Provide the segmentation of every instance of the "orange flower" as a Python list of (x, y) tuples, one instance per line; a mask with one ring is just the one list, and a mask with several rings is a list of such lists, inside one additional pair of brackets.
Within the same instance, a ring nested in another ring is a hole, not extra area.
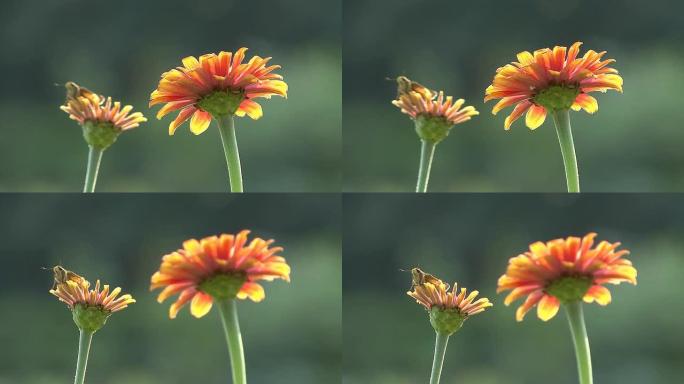
[(506, 273), (499, 278), (497, 293), (512, 290), (505, 300), (506, 306), (526, 295), (526, 301), (517, 309), (516, 316), (517, 321), (521, 321), (529, 310), (537, 304), (537, 316), (545, 322), (555, 316), (561, 303), (583, 300), (588, 303), (595, 302), (605, 307), (611, 300), (611, 293), (603, 284), (618, 284), (624, 282), (636, 284), (637, 271), (629, 260), (622, 258), (630, 252), (626, 250), (616, 250), (621, 244), (602, 241), (593, 248), (595, 233), (590, 233), (583, 238), (575, 237), (553, 240), (545, 243), (539, 242), (531, 244), (529, 251), (510, 259)]
[(181, 109), (178, 115), (169, 126), (169, 134), (173, 135), (178, 126), (190, 118), (190, 130), (195, 134), (200, 134), (208, 128), (212, 117), (227, 115), (248, 116), (255, 120), (262, 116), (262, 108), (253, 99), (260, 97), (269, 98), (274, 95), (286, 97), (288, 87), (281, 76), (272, 72), (281, 67), (277, 65), (266, 66), (271, 58), (252, 57), (247, 63), (243, 63), (247, 48), (241, 48), (235, 53), (221, 51), (217, 54), (212, 53), (203, 55), (198, 59), (192, 56), (187, 57), (182, 60), (183, 65), (162, 74), (158, 87), (151, 95), (149, 105), (167, 103), (157, 113), (158, 120), (168, 113)]
[(475, 299), (479, 293), (478, 291), (473, 291), (467, 296), (467, 289), (462, 287), (457, 293), (457, 283), (454, 283), (453, 289), (449, 290), (449, 285), (440, 280), (434, 283), (428, 282), (414, 285), (413, 290), (406, 293), (417, 301), (417, 303), (422, 305), (428, 310), (437, 307), (440, 309), (454, 309), (464, 316), (469, 316), (483, 312), (488, 307), (494, 305), (486, 298)]
[(493, 82), (486, 90), (485, 102), (494, 99), (501, 99), (492, 109), (494, 115), (507, 106), (516, 105), (505, 121), (505, 130), (510, 129), (511, 124), (526, 112), (526, 125), (531, 129), (537, 129), (545, 120), (548, 111), (570, 109), (577, 111), (583, 109), (590, 114), (598, 111), (598, 104), (595, 98), (587, 93), (598, 91), (605, 92), (610, 89), (622, 92), (623, 79), (618, 75), (618, 71), (607, 66), (616, 61), (612, 59), (601, 60), (606, 52), (587, 51), (582, 57), (578, 57), (581, 42), (576, 42), (569, 49), (559, 46), (537, 50), (533, 54), (527, 51), (517, 54), (518, 61), (497, 69)]
[(400, 108), (402, 112), (410, 116), (413, 120), (420, 116), (443, 119), (446, 124), (453, 125), (462, 123), (471, 119), (471, 117), (479, 114), (473, 106), (468, 106), (461, 109), (464, 103), (464, 99), (459, 99), (454, 102), (452, 96), (447, 96), (445, 100), (444, 92), (440, 90), (437, 94), (426, 89), (424, 92), (410, 91), (400, 94), (397, 100), (393, 100), (392, 104)]
[(183, 242), (183, 248), (164, 256), (159, 271), (155, 272), (151, 279), (151, 290), (165, 287), (156, 300), (160, 303), (172, 295), (180, 293), (176, 301), (170, 306), (169, 315), (172, 320), (184, 305), (191, 301), (191, 314), (199, 319), (211, 310), (213, 299), (249, 298), (256, 303), (266, 298), (263, 287), (254, 281), (261, 280), (271, 281), (275, 279), (282, 279), (289, 282), (290, 268), (283, 257), (276, 255), (284, 249), (280, 247), (269, 247), (274, 241), (255, 238), (247, 245), (249, 230), (243, 230), (236, 235), (226, 234), (218, 236), (207, 237), (199, 241), (194, 239)]
[(105, 285), (101, 291), (100, 286), (100, 280), (96, 280), (95, 289), (89, 290), (90, 283), (86, 280), (82, 280), (79, 282), (68, 280), (61, 284), (57, 284), (55, 288), (49, 291), (52, 295), (56, 296), (59, 300), (67, 304), (70, 309), (74, 310), (77, 305), (81, 304), (87, 307), (97, 307), (108, 313), (116, 312), (125, 308), (130, 304), (136, 302), (128, 293), (117, 298), (122, 289), (118, 287), (109, 293), (109, 285)]
[(117, 131), (124, 131), (138, 127), (141, 122), (148, 121), (140, 112), (131, 113), (133, 106), (127, 105), (121, 108), (121, 103), (117, 101), (112, 103), (112, 98), (90, 93), (85, 96), (76, 96), (67, 100), (66, 105), (60, 106), (60, 109), (69, 114), (70, 119), (74, 120), (83, 125), (89, 122), (110, 124)]

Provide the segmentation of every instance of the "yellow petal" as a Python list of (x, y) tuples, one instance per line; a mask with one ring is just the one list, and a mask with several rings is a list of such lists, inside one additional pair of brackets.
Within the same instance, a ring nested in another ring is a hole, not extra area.
[(194, 317), (198, 318), (202, 317), (208, 313), (212, 307), (213, 301), (211, 296), (202, 292), (197, 292), (193, 298), (191, 304), (191, 313)]
[(537, 128), (542, 125), (545, 120), (546, 116), (546, 111), (544, 107), (536, 105), (532, 105), (527, 112), (526, 117), (526, 123), (527, 127), (533, 130)]
[(211, 121), (211, 116), (208, 112), (197, 110), (193, 115), (190, 122), (190, 129), (193, 134), (198, 135), (204, 132), (208, 128)]
[(553, 296), (549, 295), (545, 295), (538, 304), (537, 309), (537, 314), (540, 319), (544, 321), (548, 321), (556, 315), (560, 307), (560, 303), (558, 299)]
[(250, 282), (245, 282), (236, 296), (240, 299), (250, 298), (249, 299), (255, 302), (260, 302), (265, 298), (265, 294), (264, 290), (262, 286), (256, 283)]
[(595, 113), (598, 109), (598, 105), (597, 100), (593, 97), (587, 94), (581, 94), (576, 97), (575, 102), (578, 106), (585, 110), (586, 112), (591, 114)]
[(611, 302), (611, 296), (610, 291), (606, 288), (600, 285), (593, 285), (587, 292), (583, 298), (584, 302), (590, 303), (596, 301), (600, 305), (605, 306)]
[(182, 59), (182, 62), (185, 67), (189, 69), (193, 69), (198, 68), (200, 64), (198, 60), (193, 56), (189, 56)]

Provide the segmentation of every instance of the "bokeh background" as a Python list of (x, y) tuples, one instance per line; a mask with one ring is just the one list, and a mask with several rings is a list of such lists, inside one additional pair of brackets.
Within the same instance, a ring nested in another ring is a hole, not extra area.
[(577, 197), (562, 195), (435, 195), (428, 196), (396, 195), (349, 195), (344, 198), (343, 282), (344, 384), (411, 384), (428, 382), (434, 346), (434, 333), (425, 310), (404, 293), (410, 288), (410, 272), (401, 272), (417, 265), (445, 280), (476, 290), (493, 301), (494, 307), (467, 320), (462, 329), (450, 339), (442, 377), (442, 384), (577, 384), (577, 376), (573, 347), (564, 310), (546, 324), (536, 317), (536, 311), (530, 312), (522, 323), (515, 322), (515, 305), (503, 306), (504, 294), (495, 294), (497, 278), (505, 272), (509, 258), (525, 251), (530, 243), (596, 231), (601, 239), (622, 242), (638, 271), (638, 285), (609, 286), (614, 300), (606, 307), (584, 305), (594, 367), (595, 383), (668, 384), (679, 382), (684, 372), (684, 333), (681, 329), (684, 305), (679, 287), (684, 266), (684, 197), (671, 195), (584, 195)]
[(498, 192), (503, 191), (564, 192), (565, 184), (562, 160), (552, 119), (533, 132), (526, 128), (523, 120), (515, 123), (509, 133), (503, 127), (509, 108), (492, 117), (491, 110), (495, 102), (483, 103), (485, 89), (492, 81), (496, 68), (514, 60), (517, 52), (584, 41), (583, 49), (606, 50), (625, 80), (624, 93), (598, 94), (599, 110), (593, 117), (583, 112), (571, 114), (583, 191), (684, 191), (684, 162), (681, 97), (681, 87), (684, 82), (684, 31), (681, 27), (684, 3), (670, 0), (653, 0), (646, 6), (636, 0), (598, 2), (589, 0), (522, 0), (511, 3), (492, 1), (459, 2), (446, 0), (409, 0), (391, 3), (362, 0), (344, 0), (344, 189), (350, 191), (412, 191), (415, 187), (420, 147), (412, 122), (389, 102), (396, 96), (395, 84), (384, 79), (403, 74), (430, 87), (464, 99), (480, 111), (480, 115), (453, 129), (450, 136), (437, 147), (430, 183), (430, 191)]
[(276, 240), (292, 269), (292, 282), (265, 282), (266, 299), (259, 304), (242, 300), (238, 305), (250, 383), (338, 383), (341, 372), (341, 265), (340, 198), (322, 195), (265, 197), (251, 194), (234, 198), (221, 195), (126, 195), (126, 196), (6, 195), (1, 197), (0, 244), (0, 306), (3, 310), (0, 320), (0, 384), (53, 384), (73, 382), (78, 344), (78, 331), (66, 306), (48, 293), (52, 283), (52, 272), (40, 269), (60, 263), (92, 281), (99, 278), (132, 294), (138, 302), (115, 314), (94, 337), (86, 377), (87, 382), (104, 384), (225, 383), (230, 380), (228, 353), (218, 313), (215, 309), (201, 319), (194, 319), (185, 307), (174, 321), (167, 318), (171, 299), (159, 305), (155, 299), (159, 291), (149, 292), (149, 278), (160, 265), (162, 254), (176, 250), (184, 240), (222, 233), (234, 233), (244, 228), (251, 229), (253, 235)]
[(125, 0), (114, 3), (80, 0), (49, 2), (38, 0), (6, 0), (0, 15), (0, 72), (4, 73), (0, 95), (0, 191), (81, 191), (88, 152), (80, 127), (57, 108), (64, 102), (64, 87), (54, 85), (72, 80), (100, 94), (110, 95), (144, 113), (149, 121), (136, 129), (122, 134), (117, 143), (104, 153), (97, 191), (145, 192), (228, 191), (226, 166), (218, 132), (214, 124), (204, 134), (195, 137), (185, 124), (170, 138), (167, 128), (175, 115), (167, 115), (161, 122), (154, 117), (159, 107), (147, 108), (149, 95), (155, 88), (162, 73), (180, 64), (183, 57), (224, 50), (233, 52), (242, 46), (249, 47), (248, 55), (272, 56), (290, 88), (287, 100), (279, 97), (263, 101), (264, 116), (258, 121), (237, 117), (236, 126), (246, 191), (290, 192), (340, 191), (341, 179), (341, 1), (271, 0), (143, 1)]

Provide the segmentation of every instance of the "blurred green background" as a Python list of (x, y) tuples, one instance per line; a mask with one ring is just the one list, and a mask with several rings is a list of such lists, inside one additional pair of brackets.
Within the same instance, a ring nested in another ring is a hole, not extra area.
[(143, 112), (149, 121), (134, 130), (122, 134), (117, 143), (104, 153), (97, 191), (147, 192), (228, 191), (226, 165), (216, 125), (200, 136), (191, 135), (187, 123), (169, 138), (167, 127), (176, 114), (168, 115), (161, 122), (154, 117), (160, 106), (148, 108), (149, 95), (156, 87), (162, 73), (180, 64), (183, 57), (224, 50), (233, 52), (242, 46), (249, 47), (248, 55), (272, 56), (290, 88), (288, 100), (277, 97), (261, 102), (265, 114), (259, 121), (237, 117), (236, 125), (246, 191), (303, 191), (312, 192), (339, 191), (341, 183), (341, 1), (272, 0), (142, 1), (124, 0), (113, 3), (79, 0), (49, 2), (38, 0), (7, 0), (0, 15), (0, 71), (5, 74), (0, 91), (1, 132), (0, 149), (0, 191), (81, 191), (88, 152), (79, 127), (57, 108), (64, 102), (64, 88), (55, 86), (71, 80), (100, 93), (134, 106), (134, 110)]
[(595, 383), (650, 384), (668, 384), (679, 382), (684, 373), (684, 333), (681, 328), (684, 306), (681, 295), (681, 274), (684, 269), (684, 197), (671, 195), (584, 195), (580, 197), (561, 195), (389, 195), (349, 195), (344, 198), (343, 282), (344, 384), (411, 384), (428, 382), (434, 346), (434, 333), (425, 310), (404, 293), (410, 288), (411, 274), (403, 271), (418, 266), (449, 282), (454, 281), (491, 299), (495, 306), (467, 320), (462, 329), (450, 339), (441, 384), (577, 384), (577, 376), (573, 347), (564, 311), (545, 324), (531, 311), (522, 323), (515, 322), (515, 310), (520, 301), (508, 307), (503, 305), (504, 294), (495, 294), (497, 278), (505, 272), (509, 258), (526, 251), (530, 243), (596, 231), (599, 239), (622, 242), (638, 271), (638, 285), (609, 286), (614, 300), (606, 307), (590, 304), (584, 306), (592, 353)]
[(225, 383), (230, 381), (228, 352), (216, 309), (201, 319), (194, 319), (186, 306), (175, 320), (168, 319), (168, 309), (173, 300), (158, 304), (155, 299), (159, 291), (149, 292), (149, 278), (159, 266), (162, 255), (178, 249), (184, 240), (222, 233), (234, 233), (244, 228), (252, 229), (252, 235), (276, 240), (292, 269), (292, 282), (265, 282), (266, 299), (258, 304), (242, 300), (238, 305), (250, 383), (339, 383), (341, 364), (341, 273), (340, 201), (338, 197), (321, 195), (267, 197), (254, 194), (231, 198), (220, 195), (131, 195), (126, 196), (6, 195), (0, 198), (0, 234), (0, 260), (3, 265), (0, 282), (0, 341), (0, 384), (45, 384), (73, 382), (78, 342), (78, 331), (66, 306), (48, 293), (52, 283), (52, 272), (40, 269), (59, 263), (93, 281), (99, 278), (132, 294), (137, 302), (121, 312), (114, 313), (105, 327), (95, 334), (85, 382), (98, 384)]
[(625, 80), (624, 93), (597, 94), (600, 110), (592, 116), (580, 111), (571, 115), (583, 191), (684, 191), (684, 162), (681, 96), (681, 87), (684, 82), (684, 31), (681, 27), (684, 3), (672, 0), (632, 1), (543, 0), (461, 2), (444, 0), (409, 0), (392, 3), (362, 0), (344, 0), (344, 189), (350, 191), (412, 191), (415, 187), (420, 147), (412, 122), (390, 103), (396, 94), (395, 84), (384, 79), (403, 74), (430, 87), (464, 99), (480, 111), (480, 115), (454, 128), (448, 138), (437, 147), (430, 183), (430, 191), (498, 192), (503, 191), (565, 191), (565, 181), (562, 160), (552, 119), (534, 132), (525, 127), (523, 120), (515, 122), (510, 132), (504, 132), (504, 120), (512, 107), (492, 117), (491, 110), (496, 102), (483, 103), (485, 88), (491, 84), (496, 68), (513, 61), (518, 52), (584, 41), (583, 49), (606, 50)]

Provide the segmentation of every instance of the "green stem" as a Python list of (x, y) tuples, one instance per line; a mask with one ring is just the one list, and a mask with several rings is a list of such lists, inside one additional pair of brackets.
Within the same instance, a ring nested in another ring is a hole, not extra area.
[(444, 358), (447, 346), (450, 335), (444, 333), (436, 332), (435, 348), (432, 368), (430, 380), (429, 384), (439, 384), (443, 363)]
[(93, 332), (89, 332), (80, 330), (79, 343), (79, 348), (78, 355), (76, 372), (75, 377), (74, 384), (83, 384), (85, 377), (87, 363)]
[(231, 363), (233, 384), (246, 384), (246, 374), (245, 363), (242, 340), (240, 330), (236, 302), (235, 298), (227, 300), (216, 300), (219, 310), (224, 331), (227, 342)]
[(231, 192), (243, 192), (242, 174), (241, 169), (239, 154), (234, 125), (234, 120), (232, 115), (224, 115), (217, 119), (220, 134), (228, 169)]
[(92, 146), (89, 146), (89, 151), (86, 175), (83, 192), (86, 193), (90, 193), (94, 192), (99, 170), (101, 159), (104, 151), (102, 149), (98, 149)]
[(421, 140), (422, 143), (421, 148), (421, 154), (416, 192), (421, 193), (427, 192), (427, 190), (430, 174), (433, 159), (435, 150), (437, 144), (431, 141)]
[(565, 109), (566, 110), (557, 110), (553, 112), (553, 117), (557, 132), (563, 158), (567, 183), (568, 192), (580, 193), (579, 174), (577, 160), (574, 146), (569, 114), (569, 110)]
[(580, 384), (593, 384), (590, 350), (583, 313), (582, 304), (579, 300), (565, 305), (565, 307), (575, 348)]

